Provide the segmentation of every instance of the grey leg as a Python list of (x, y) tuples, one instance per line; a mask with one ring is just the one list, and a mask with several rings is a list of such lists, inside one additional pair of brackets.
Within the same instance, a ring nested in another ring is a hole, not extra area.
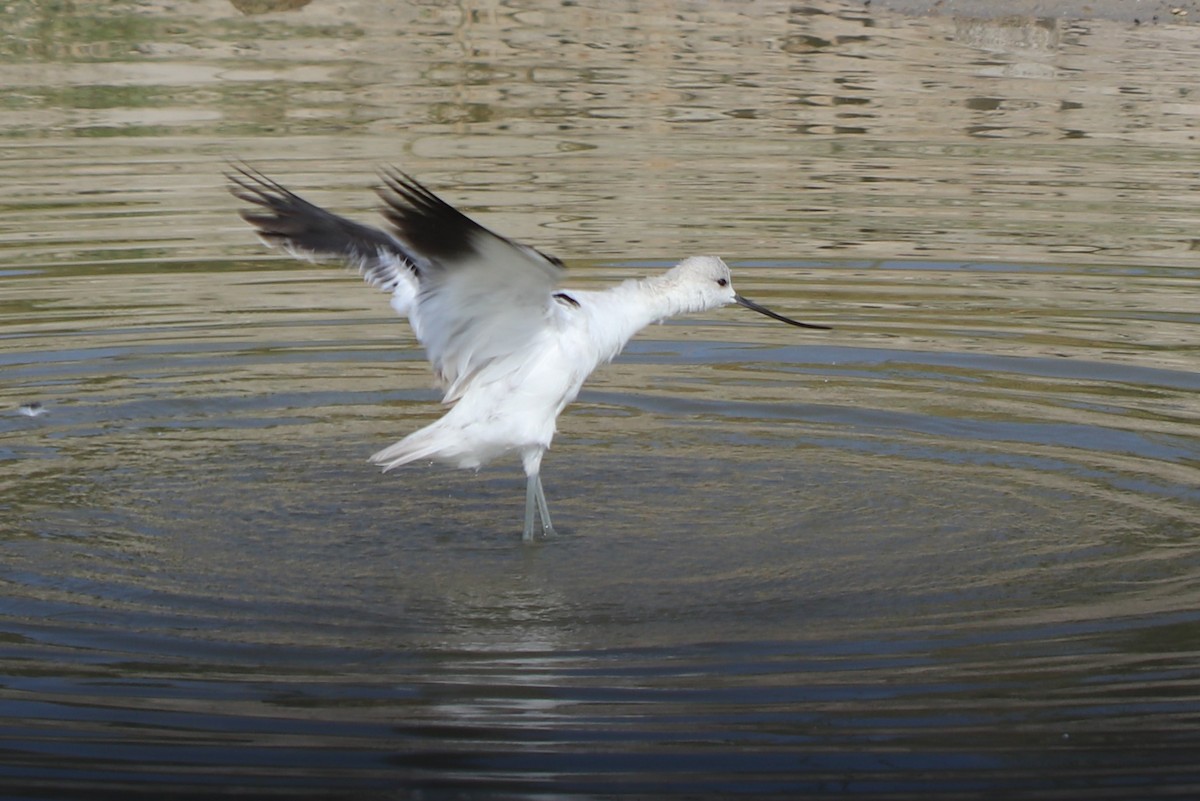
[(530, 542), (535, 539), (535, 517), (540, 517), (541, 527), (541, 535), (546, 536), (554, 536), (555, 532), (552, 525), (548, 505), (540, 479), (539, 474), (535, 473), (527, 477), (527, 485), (525, 511), (525, 522), (523, 534), (523, 541)]
[(537, 513), (538, 497), (540, 490), (540, 482), (536, 473), (527, 477), (527, 485), (525, 509), (525, 518), (523, 534), (523, 541), (532, 542), (534, 538), (534, 520)]
[(548, 505), (542, 485), (539, 474), (534, 477), (536, 484), (536, 497), (538, 508), (541, 518), (543, 536), (555, 536), (555, 532), (552, 524)]

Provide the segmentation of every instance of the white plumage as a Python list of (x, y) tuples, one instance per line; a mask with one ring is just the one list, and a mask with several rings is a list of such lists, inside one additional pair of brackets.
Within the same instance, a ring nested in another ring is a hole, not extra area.
[(392, 230), (388, 232), (342, 218), (311, 204), (255, 170), (239, 166), (230, 191), (258, 208), (241, 212), (265, 241), (307, 258), (336, 257), (358, 269), (369, 284), (391, 293), (392, 308), (408, 318), (428, 357), (450, 410), (440, 419), (373, 455), (370, 460), (388, 470), (414, 461), (430, 459), (473, 469), (514, 451), (521, 456), (527, 480), (524, 540), (533, 540), (538, 517), (543, 535), (554, 533), (540, 477), (540, 463), (555, 434), (557, 417), (596, 367), (613, 359), (634, 334), (650, 323), (681, 313), (705, 311), (735, 302), (795, 326), (822, 328), (785, 318), (734, 293), (729, 267), (714, 256), (690, 257), (659, 276), (626, 281), (605, 291), (559, 290), (562, 263), (546, 254), (487, 231), (402, 172), (385, 171), (380, 192)]

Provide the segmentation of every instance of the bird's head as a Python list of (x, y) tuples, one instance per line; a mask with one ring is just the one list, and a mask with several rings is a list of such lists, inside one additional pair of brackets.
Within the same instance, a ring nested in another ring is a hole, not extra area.
[(721, 258), (713, 256), (694, 256), (683, 260), (667, 274), (679, 286), (687, 288), (694, 311), (702, 311), (736, 303), (766, 316), (798, 327), (827, 330), (830, 326), (803, 323), (781, 315), (736, 293), (733, 288), (731, 270)]

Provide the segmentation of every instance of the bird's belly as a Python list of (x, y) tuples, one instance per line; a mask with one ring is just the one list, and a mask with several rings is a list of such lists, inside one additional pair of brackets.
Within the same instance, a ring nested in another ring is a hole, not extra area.
[(459, 429), (472, 454), (479, 457), (479, 462), (484, 463), (512, 451), (544, 450), (549, 447), (556, 430), (556, 420), (561, 411), (578, 393), (582, 381), (565, 372), (529, 376), (517, 383), (501, 382), (474, 386), (466, 392), (443, 420)]

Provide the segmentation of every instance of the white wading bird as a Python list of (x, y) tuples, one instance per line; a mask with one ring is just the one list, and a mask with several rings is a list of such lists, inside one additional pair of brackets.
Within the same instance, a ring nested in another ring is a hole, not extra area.
[(557, 283), (565, 270), (560, 260), (486, 230), (399, 170), (384, 170), (379, 190), (390, 232), (359, 224), (315, 206), (253, 169), (235, 166), (230, 192), (256, 207), (240, 213), (266, 242), (307, 258), (334, 257), (358, 269), (368, 284), (391, 293), (392, 308), (407, 317), (431, 364), (450, 410), (441, 418), (370, 457), (386, 471), (417, 460), (434, 460), (473, 469), (510, 452), (520, 453), (527, 478), (524, 540), (533, 540), (538, 516), (543, 536), (554, 534), (539, 471), (556, 429), (556, 419), (597, 365), (611, 361), (637, 332), (649, 324), (682, 313), (707, 311), (733, 302), (793, 326), (826, 329), (787, 318), (734, 293), (729, 267), (717, 256), (692, 256), (659, 276), (627, 281), (603, 291), (560, 290)]

